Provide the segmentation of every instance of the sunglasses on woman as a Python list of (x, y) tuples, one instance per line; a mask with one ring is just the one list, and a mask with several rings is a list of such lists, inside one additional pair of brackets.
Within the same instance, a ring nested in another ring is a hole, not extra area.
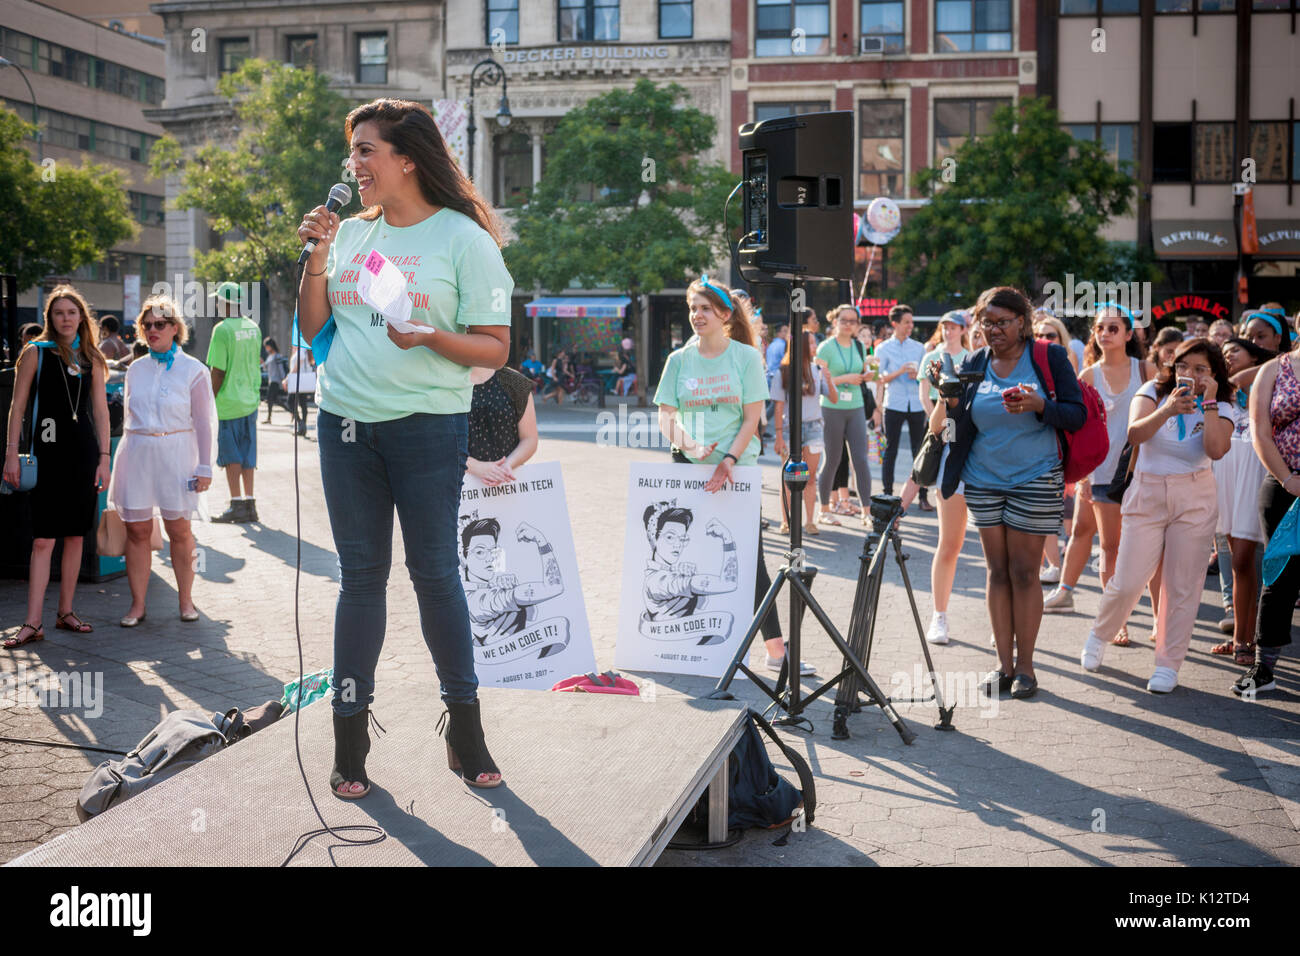
[(146, 320), (140, 323), (140, 326), (145, 332), (156, 329), (161, 331), (167, 326), (172, 324), (171, 320), (163, 319), (165, 320), (151, 321)]
[(1058, 340), (1058, 335), (1056, 332), (1048, 330), (1041, 330), (1035, 334), (1037, 338), (1052, 341)]

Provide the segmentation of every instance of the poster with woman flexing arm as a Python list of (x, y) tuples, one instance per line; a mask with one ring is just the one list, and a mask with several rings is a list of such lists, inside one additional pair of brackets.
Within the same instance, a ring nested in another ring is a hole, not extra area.
[(717, 677), (724, 673), (753, 617), (761, 480), (759, 467), (735, 467), (736, 481), (714, 495), (704, 490), (715, 466), (633, 463), (630, 477), (622, 595), (616, 665), (622, 668)]
[(483, 685), (546, 690), (565, 677), (595, 670), (596, 662), (580, 583), (559, 463), (543, 463), (517, 469), (517, 481), (490, 486), (467, 474), (463, 485), (457, 535), (460, 574), (469, 609), (476, 673)]

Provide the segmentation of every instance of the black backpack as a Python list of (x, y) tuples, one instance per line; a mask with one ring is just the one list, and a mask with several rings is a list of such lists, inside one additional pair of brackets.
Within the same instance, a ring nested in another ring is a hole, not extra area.
[[(811, 769), (802, 755), (786, 744), (763, 717), (751, 709), (744, 733), (729, 757), (729, 784), (728, 829), (732, 831), (757, 827), (773, 829), (792, 824), (799, 816), (806, 825), (814, 821), (816, 801), (815, 781)], [(770, 761), (760, 729), (774, 742), (793, 767), (800, 780), (802, 792), (779, 775)], [(704, 828), (707, 833), (708, 797), (707, 791), (689, 814), (682, 828), (694, 831)], [(670, 843), (673, 848), (708, 849), (714, 846), (697, 842)]]

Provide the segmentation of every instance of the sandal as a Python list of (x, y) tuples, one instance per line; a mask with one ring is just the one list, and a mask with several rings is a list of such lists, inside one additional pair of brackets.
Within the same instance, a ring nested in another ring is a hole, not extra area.
[[(374, 720), (372, 713), (367, 709), (348, 716), (341, 716), (336, 711), (333, 715), (334, 739), (334, 763), (329, 780), (331, 791), (338, 799), (358, 800), (370, 793), (371, 785), (366, 773), (365, 761), (370, 749), (368, 720)], [(358, 784), (363, 788), (358, 792), (352, 791), (351, 787)], [(379, 731), (384, 729), (374, 722)]]
[(832, 511), (827, 511), (823, 510), (817, 519), (817, 523), (830, 526), (842, 526)]
[(449, 769), (459, 774), (464, 783), (477, 788), (495, 788), (504, 783), (501, 773), (493, 761), (486, 746), (481, 720), (480, 703), (476, 701), (468, 703), (446, 701), (446, 710), (435, 729), (440, 736), (446, 727), (446, 751)]
[(782, 521), (779, 527), (779, 534), (788, 534), (791, 530), (788, 522)]
[[(40, 641), (44, 639), (43, 626), (39, 625), (23, 624), (16, 636), (4, 640), (2, 647), (9, 650), (15, 649), (29, 643)], [(22, 633), (26, 630), (31, 630), (30, 634), (26, 636)]]
[(1132, 645), (1126, 627), (1122, 627), (1110, 643), (1115, 646), (1124, 647), (1128, 647)]
[(1211, 654), (1225, 656), (1234, 654), (1235, 644), (1231, 639), (1222, 643), (1213, 646), (1210, 651)]
[(1250, 644), (1234, 645), (1234, 662), (1239, 665), (1244, 666), (1249, 666), (1255, 664), (1255, 642), (1251, 642)]
[[(90, 625), (82, 621), (71, 609), (69, 612), (58, 614), (56, 621), (56, 629), (66, 630), (78, 633), (88, 633), (93, 632), (94, 628)], [(71, 619), (77, 623), (69, 624), (67, 619)]]
[(834, 507), (835, 513), (844, 516), (855, 517), (861, 514), (860, 509), (849, 501), (845, 500)]
[(820, 534), (816, 524), (814, 521), (808, 521), (803, 527), (804, 534), (809, 535), (816, 536)]

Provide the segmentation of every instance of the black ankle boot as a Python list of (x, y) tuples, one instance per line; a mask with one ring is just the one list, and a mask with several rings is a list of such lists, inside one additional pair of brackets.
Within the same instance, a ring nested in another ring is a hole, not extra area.
[(479, 701), (469, 703), (446, 702), (446, 710), (436, 729), (441, 734), (446, 725), (445, 737), (449, 769), (460, 773), (465, 784), (481, 788), (493, 788), (500, 785), (504, 780), (478, 781), (480, 774), (500, 774), (499, 770), (493, 761), (486, 746), (481, 721)]
[[(335, 742), (334, 764), (330, 777), (330, 786), (335, 796), (344, 799), (359, 799), (367, 795), (370, 789), (370, 783), (366, 774), (365, 763), (370, 747), (367, 721), (370, 716), (369, 710), (364, 710), (350, 716), (341, 716), (336, 711), (333, 715), (334, 738)], [(339, 793), (341, 784), (361, 782), (365, 786), (361, 793)]]

